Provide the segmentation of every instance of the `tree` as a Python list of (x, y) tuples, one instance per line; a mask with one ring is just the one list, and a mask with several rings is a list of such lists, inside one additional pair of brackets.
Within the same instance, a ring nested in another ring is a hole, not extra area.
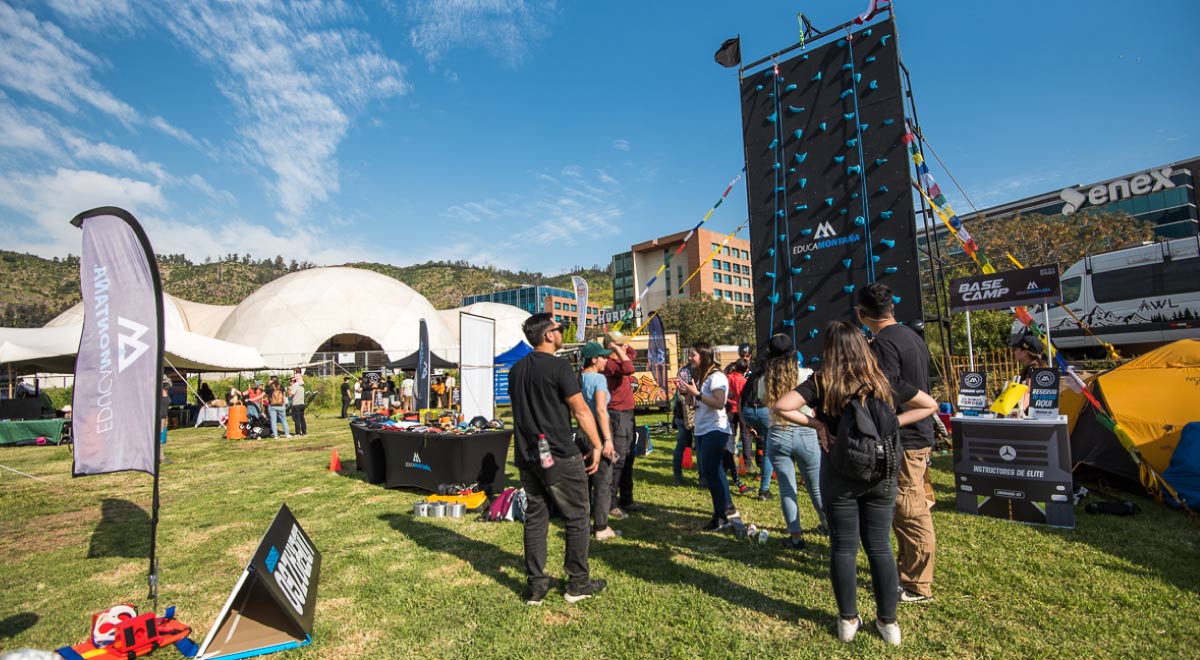
[(735, 313), (733, 306), (710, 297), (702, 295), (697, 297), (679, 298), (669, 301), (657, 311), (662, 318), (665, 331), (678, 331), (680, 346), (689, 346), (697, 342), (704, 341), (714, 344), (736, 344), (745, 341), (754, 342), (754, 328), (752, 315), (747, 312)]

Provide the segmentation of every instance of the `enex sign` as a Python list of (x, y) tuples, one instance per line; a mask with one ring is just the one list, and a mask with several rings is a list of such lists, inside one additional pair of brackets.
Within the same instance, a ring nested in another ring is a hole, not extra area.
[(1128, 198), (1174, 188), (1177, 186), (1170, 178), (1174, 171), (1170, 166), (1145, 172), (1126, 179), (1118, 179), (1091, 187), (1085, 191), (1072, 188), (1063, 189), (1060, 193), (1060, 197), (1065, 203), (1062, 214), (1069, 215), (1089, 204), (1095, 206)]

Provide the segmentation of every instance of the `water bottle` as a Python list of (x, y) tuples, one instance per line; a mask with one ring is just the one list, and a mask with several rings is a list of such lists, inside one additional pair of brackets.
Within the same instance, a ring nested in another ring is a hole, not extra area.
[(747, 528), (747, 538), (755, 538), (758, 533), (758, 529), (755, 524), (750, 524)]
[(550, 450), (549, 444), (544, 434), (538, 434), (538, 451), (541, 465), (543, 469), (550, 469), (554, 464), (554, 460)]

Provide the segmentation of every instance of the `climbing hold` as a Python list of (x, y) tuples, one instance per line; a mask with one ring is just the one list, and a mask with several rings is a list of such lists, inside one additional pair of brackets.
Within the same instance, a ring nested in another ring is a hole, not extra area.
[(801, 139), (803, 135), (803, 131), (802, 129), (798, 129), (793, 132), (794, 137), (797, 139)]
[(763, 89), (763, 84), (762, 86), (761, 84), (756, 86), (756, 90), (758, 91), (762, 91)]
[(864, 64), (868, 64), (876, 61), (876, 57), (874, 56), (869, 56), (864, 59)]
[(793, 275), (798, 275), (802, 273), (804, 268), (800, 267), (791, 267), (791, 271)]
[(810, 363), (814, 364), (820, 362), (820, 358), (815, 356), (810, 358)]
[(857, 138), (853, 138), (846, 141), (846, 146), (849, 147), (853, 147), (857, 146), (858, 141)]
[(853, 67), (852, 63), (847, 63), (843, 65), (842, 64), (841, 70), (851, 70)]
[(781, 164), (777, 162), (773, 164), (773, 169), (779, 169), (781, 166)]
[(826, 206), (832, 206), (834, 201), (832, 197), (827, 197), (829, 198), (825, 198), (824, 203), (825, 201)]
[(787, 235), (783, 233), (782, 233), (778, 235), (779, 242), (780, 241), (786, 241), (787, 239)]
[(882, 125), (887, 126), (894, 124), (895, 120), (890, 118), (882, 121)]
[(855, 112), (851, 112), (843, 114), (844, 119), (848, 121), (852, 120), (855, 116)]
[(877, 80), (871, 80), (868, 85), (869, 89), (873, 90), (877, 90), (878, 88), (878, 84)]
[(845, 47), (847, 43), (847, 39), (839, 39), (835, 44), (839, 47)]
[(898, 267), (892, 266), (891, 266), (884, 269), (885, 274), (886, 273), (891, 274), (898, 272)]
[(850, 196), (851, 199), (857, 199), (859, 195), (857, 192), (853, 192)]
[(861, 81), (861, 73), (855, 73), (854, 75), (854, 79), (856, 83)]
[(846, 89), (840, 94), (839, 98), (843, 99), (853, 94), (855, 90), (851, 89)]
[(887, 186), (883, 185), (881, 185), (878, 192), (881, 193), (885, 193), (889, 192), (889, 190)]
[(842, 209), (839, 211), (840, 215), (846, 215), (848, 214), (848, 210), (846, 209)]
[(798, 113), (803, 112), (806, 108), (789, 105), (788, 108), (790, 112), (794, 113)]
[(779, 295), (776, 293), (768, 296), (769, 301), (773, 304), (777, 303), (779, 299)]
[(805, 236), (811, 235), (814, 229), (810, 228), (805, 228), (800, 230), (800, 233)]
[(869, 128), (869, 124), (864, 123), (860, 124), (859, 125), (860, 132), (864, 132)]
[(767, 121), (772, 123), (776, 122), (777, 117), (777, 113), (773, 113), (766, 118)]
[[(777, 146), (778, 142), (778, 138), (775, 138), (770, 144), (768, 148), (769, 149), (773, 149)], [(775, 165), (778, 166), (778, 164)]]
[(796, 168), (794, 167), (792, 167), (787, 169), (789, 173), (794, 173), (796, 172)]
[(809, 55), (807, 54), (805, 54), (801, 56), (802, 61), (803, 60), (807, 60), (809, 59)]
[(880, 244), (890, 249), (895, 247), (896, 241), (889, 239), (881, 239)]
[(816, 328), (810, 330), (808, 334), (809, 338), (815, 338), (819, 333), (819, 332)]
[(796, 292), (794, 293), (793, 294), (793, 300), (797, 302), (801, 300), (803, 296), (803, 292)]
[(841, 163), (845, 160), (845, 156), (834, 156), (833, 158), (834, 162), (839, 164)]
[(887, 162), (888, 162), (888, 158), (879, 158), (874, 161), (877, 166), (881, 166)]
[(808, 261), (812, 259), (812, 255), (810, 254), (805, 254), (803, 257), (804, 261)]
[(799, 184), (801, 188), (807, 187), (806, 186), (807, 182), (807, 178), (800, 178), (799, 180)]
[(882, 45), (886, 46), (887, 40), (893, 35), (887, 34), (889, 35), (883, 35), (880, 40)]
[(795, 206), (794, 210), (798, 212), (800, 211), (807, 210), (808, 208), (807, 204), (799, 204)]
[(870, 37), (872, 34), (873, 30), (871, 29), (867, 29), (861, 34), (865, 37)]
[(847, 166), (847, 176), (850, 176), (858, 174), (861, 172), (861, 168), (859, 165)]
[(852, 260), (848, 258), (841, 261), (843, 267), (848, 269), (850, 268), (852, 264)]
[(793, 90), (797, 89), (798, 85), (794, 83), (786, 86), (784, 91), (787, 92), (793, 91)]
[(883, 219), (890, 219), (894, 213), (893, 211), (884, 211), (880, 213), (880, 217)]
[(822, 78), (822, 74), (819, 70), (811, 79), (813, 81), (820, 81)]
[(775, 191), (778, 193), (779, 192), (783, 192), (785, 191), (785, 187), (781, 186), (780, 187), (776, 187)]
[(769, 98), (775, 98), (775, 96), (776, 96), (774, 92), (771, 92), (768, 94)]
[(827, 123), (826, 122), (822, 122), (818, 125), (818, 129), (821, 131), (825, 131), (827, 127)]
[(793, 327), (794, 325), (794, 320), (792, 319), (786, 319), (782, 320), (782, 325), (786, 327)]
[(872, 255), (871, 258), (872, 263), (877, 263), (880, 261), (881, 257), (877, 255)]
[(772, 279), (776, 278), (776, 274), (773, 272), (765, 272), (765, 276)]
[(892, 295), (892, 300), (894, 304), (899, 304), (901, 301), (901, 297), (896, 295)]
[[(768, 248), (767, 250), (768, 256), (774, 256), (776, 252), (774, 248)], [(768, 272), (768, 276), (773, 277), (774, 275)]]
[(815, 312), (817, 308), (815, 305), (808, 305), (805, 309), (809, 312)]
[(856, 216), (854, 220), (854, 224), (857, 226), (861, 226), (865, 225), (865, 218), (862, 216)]
[(843, 291), (848, 294), (852, 293), (855, 289), (855, 285), (851, 284), (852, 285), (847, 285), (843, 287)]
[(776, 211), (776, 215), (780, 217), (785, 217), (786, 215), (783, 209)]
[(794, 158), (797, 163), (803, 163), (807, 157), (807, 152), (802, 152), (804, 153), (799, 153), (795, 154)]

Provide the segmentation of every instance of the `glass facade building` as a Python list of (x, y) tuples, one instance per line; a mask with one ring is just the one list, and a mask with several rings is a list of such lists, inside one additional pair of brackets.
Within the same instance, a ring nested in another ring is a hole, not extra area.
[(555, 310), (545, 310), (546, 300), (550, 296), (575, 300), (575, 292), (555, 287), (536, 285), (527, 285), (522, 287), (462, 297), (461, 305), (465, 306), (480, 302), (493, 302), (511, 305), (522, 309), (533, 314)]
[(627, 309), (633, 305), (635, 296), (634, 285), (633, 251), (627, 251), (613, 256), (612, 260), (614, 309)]

